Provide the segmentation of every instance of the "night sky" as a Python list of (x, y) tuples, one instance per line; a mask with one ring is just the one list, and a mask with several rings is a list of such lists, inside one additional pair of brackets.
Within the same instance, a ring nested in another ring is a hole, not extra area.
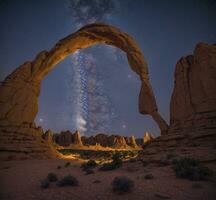
[[(160, 113), (169, 123), (169, 104), (174, 82), (173, 77), (176, 62), (183, 56), (191, 54), (197, 42), (216, 43), (216, 0), (181, 0), (171, 1), (148, 0), (60, 0), (0, 0), (0, 77), (1, 81), (23, 62), (33, 60), (38, 52), (51, 49), (57, 41), (72, 33), (85, 24), (93, 22), (103, 22), (114, 25), (131, 35), (137, 42), (142, 50), (149, 67), (150, 78), (156, 98)], [(82, 50), (64, 60), (43, 80), (39, 102), (39, 110), (36, 120), (37, 125), (42, 126), (45, 130), (49, 128), (55, 132), (59, 132), (63, 130), (81, 130), (82, 134), (89, 135), (101, 132), (112, 133), (124, 135), (134, 135), (140, 138), (146, 130), (155, 135), (160, 135), (159, 130), (155, 122), (147, 115), (141, 115), (138, 111), (138, 96), (140, 88), (139, 77), (130, 69), (124, 52), (114, 47), (102, 45), (98, 45), (88, 49)]]

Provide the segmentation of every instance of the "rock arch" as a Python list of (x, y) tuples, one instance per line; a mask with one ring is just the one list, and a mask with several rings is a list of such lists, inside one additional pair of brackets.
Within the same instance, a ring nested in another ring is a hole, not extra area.
[(151, 115), (160, 128), (162, 134), (167, 133), (168, 126), (160, 115), (158, 111), (154, 94), (148, 76), (148, 67), (140, 49), (134, 40), (129, 35), (110, 25), (102, 24), (95, 24), (97, 23), (85, 26), (77, 31), (61, 40), (49, 51), (41, 51), (32, 62), (26, 62), (4, 79), (0, 86), (0, 126), (16, 125), (20, 125), (24, 123), (30, 124), (33, 123), (38, 111), (38, 99), (40, 92), (40, 86), (43, 79), (56, 65), (58, 63), (66, 57), (80, 49), (83, 49), (100, 43), (115, 46), (124, 51), (127, 55), (128, 61), (132, 70), (140, 76), (141, 84), (141, 88), (139, 96), (139, 113)]

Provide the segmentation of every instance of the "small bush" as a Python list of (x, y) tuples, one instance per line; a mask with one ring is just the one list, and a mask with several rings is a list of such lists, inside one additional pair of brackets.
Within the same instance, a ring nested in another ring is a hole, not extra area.
[(110, 163), (104, 163), (99, 169), (99, 170), (104, 171), (115, 170), (113, 169), (119, 168), (115, 165), (116, 164), (112, 162)]
[(82, 164), (81, 167), (84, 171), (90, 169), (94, 168), (98, 165), (97, 164), (95, 160), (90, 160), (87, 162)]
[(47, 189), (49, 186), (50, 182), (46, 179), (42, 180), (41, 179), (40, 186), (42, 189)]
[(213, 172), (208, 168), (204, 166), (197, 160), (192, 159), (188, 158), (182, 158), (178, 160), (174, 159), (172, 163), (174, 171), (175, 171), (177, 177), (191, 180), (195, 181), (200, 180), (206, 180), (213, 175)]
[(121, 167), (123, 163), (121, 159), (121, 155), (119, 153), (115, 153), (112, 158), (113, 158), (112, 162), (108, 163), (104, 163), (100, 168), (100, 170), (105, 171), (113, 170)]
[(115, 161), (121, 160), (124, 156), (124, 154), (128, 153), (126, 152), (117, 152), (113, 154), (112, 159)]
[(105, 171), (113, 170), (121, 167), (122, 165), (122, 163), (120, 163), (112, 161), (113, 162), (108, 163), (104, 163), (100, 168), (100, 170)]
[(134, 182), (130, 179), (124, 176), (119, 176), (121, 177), (115, 177), (113, 181), (112, 182), (112, 188), (113, 192), (115, 192), (121, 194), (129, 192), (131, 192), (131, 191), (134, 187)]
[(70, 175), (68, 175), (64, 177), (56, 184), (60, 187), (67, 186), (78, 186), (78, 180), (74, 177)]
[(66, 168), (70, 166), (70, 162), (68, 162), (65, 164), (65, 168)]
[(146, 174), (144, 177), (144, 179), (153, 179), (154, 178), (152, 174)]
[(56, 182), (58, 179), (56, 174), (54, 173), (49, 173), (47, 176), (47, 180), (50, 182)]

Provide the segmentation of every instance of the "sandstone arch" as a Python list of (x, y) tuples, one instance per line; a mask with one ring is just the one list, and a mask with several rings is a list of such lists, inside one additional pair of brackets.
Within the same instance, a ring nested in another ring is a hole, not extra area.
[(139, 98), (139, 113), (151, 115), (160, 128), (162, 134), (166, 132), (168, 127), (166, 123), (160, 115), (157, 108), (156, 102), (148, 76), (148, 68), (140, 49), (133, 39), (127, 34), (112, 26), (104, 24), (92, 24), (83, 27), (83, 28), (59, 41), (50, 51), (44, 51), (38, 54), (36, 58), (31, 62), (26, 62), (9, 75), (1, 84), (0, 89), (0, 126), (9, 125), (20, 125), (24, 123), (32, 124), (33, 123), (38, 110), (38, 104), (37, 100), (40, 93), (40, 84), (43, 79), (55, 66), (59, 62), (69, 55), (80, 49), (86, 48), (96, 44), (101, 43), (115, 46), (126, 52), (128, 60), (132, 70), (136, 72), (140, 76), (141, 84), (141, 88)]

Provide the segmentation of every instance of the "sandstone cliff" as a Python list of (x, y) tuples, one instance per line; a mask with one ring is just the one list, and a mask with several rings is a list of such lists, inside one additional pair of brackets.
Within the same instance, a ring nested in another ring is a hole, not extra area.
[(173, 92), (170, 105), (170, 125), (171, 127), (169, 131), (176, 131), (192, 127), (197, 128), (204, 126), (209, 127), (216, 127), (216, 45), (210, 45), (202, 43), (199, 43), (194, 50), (194, 54), (180, 59), (176, 64), (174, 89)]

